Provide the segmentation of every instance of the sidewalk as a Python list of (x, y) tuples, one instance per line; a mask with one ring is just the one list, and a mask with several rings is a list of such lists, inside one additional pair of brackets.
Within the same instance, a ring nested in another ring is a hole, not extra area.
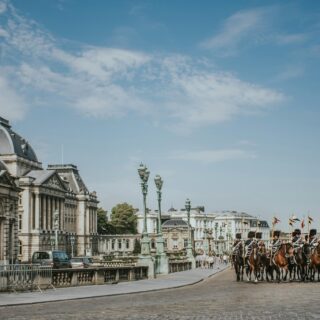
[(9, 306), (40, 303), (67, 300), (90, 298), (94, 297), (109, 296), (137, 293), (165, 289), (175, 288), (195, 284), (219, 272), (229, 268), (229, 266), (221, 265), (217, 264), (213, 269), (195, 269), (181, 272), (173, 273), (150, 280), (145, 280), (126, 282), (122, 282), (114, 285), (110, 284), (105, 285), (85, 286), (52, 289), (45, 290), (43, 293), (37, 292), (7, 293), (0, 293), (0, 306)]

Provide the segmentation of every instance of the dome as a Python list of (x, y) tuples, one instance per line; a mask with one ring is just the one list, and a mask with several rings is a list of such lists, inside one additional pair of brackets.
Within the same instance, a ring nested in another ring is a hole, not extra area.
[(166, 220), (162, 225), (162, 227), (188, 227), (188, 226), (187, 222), (181, 219), (168, 219), (170, 220)]
[(18, 156), (34, 162), (38, 162), (37, 156), (29, 143), (22, 137), (16, 133), (12, 130), (8, 120), (0, 117), (0, 155), (6, 155), (15, 154)]

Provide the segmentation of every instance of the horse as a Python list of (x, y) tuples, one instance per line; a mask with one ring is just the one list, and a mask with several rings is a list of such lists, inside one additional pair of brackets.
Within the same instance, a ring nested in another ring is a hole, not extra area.
[(258, 275), (260, 271), (261, 261), (261, 256), (259, 255), (259, 251), (258, 244), (255, 242), (253, 242), (252, 245), (252, 249), (250, 254), (247, 258), (247, 267), (246, 269), (247, 281), (251, 281), (251, 275), (254, 274), (254, 282), (257, 283), (258, 281)]
[(320, 281), (320, 242), (312, 251), (312, 252), (310, 256), (310, 280), (313, 281), (315, 280), (315, 273), (317, 270), (318, 274), (318, 279), (316, 280)]
[(275, 268), (277, 275), (277, 281), (280, 282), (280, 275), (282, 270), (285, 270), (285, 274), (283, 278), (286, 282), (288, 271), (288, 262), (287, 255), (291, 253), (292, 254), (293, 254), (292, 249), (292, 245), (289, 243), (282, 243), (279, 248), (273, 256), (272, 261), (273, 264)]
[(237, 279), (237, 281), (243, 281), (244, 265), (243, 249), (243, 245), (242, 242), (239, 242), (234, 248), (232, 254), (232, 264), (233, 264)]
[(270, 275), (271, 275), (273, 281), (273, 273), (271, 273), (272, 267), (271, 268), (270, 257), (270, 251), (268, 250), (263, 242), (260, 242), (258, 246), (258, 254), (260, 257), (259, 280), (263, 281), (264, 279), (264, 273), (266, 276), (266, 280), (269, 281), (268, 273)]
[(309, 244), (306, 243), (302, 245), (304, 246), (298, 248), (295, 254), (295, 258), (297, 273), (298, 278), (302, 281), (304, 281), (308, 279), (308, 269), (310, 258), (310, 249)]

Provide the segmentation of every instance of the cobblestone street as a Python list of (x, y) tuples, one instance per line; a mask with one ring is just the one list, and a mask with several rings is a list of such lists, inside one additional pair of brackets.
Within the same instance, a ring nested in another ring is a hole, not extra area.
[(233, 270), (228, 270), (198, 284), (182, 288), (128, 295), (57, 302), (0, 308), (0, 320), (27, 319), (231, 319), (292, 319), (320, 319), (319, 303), (320, 299), (320, 283), (261, 283), (255, 284), (243, 282), (238, 284), (234, 279)]

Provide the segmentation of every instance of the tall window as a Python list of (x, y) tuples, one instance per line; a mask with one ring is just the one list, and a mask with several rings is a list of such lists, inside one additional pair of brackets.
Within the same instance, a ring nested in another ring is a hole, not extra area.
[(118, 249), (121, 250), (122, 248), (122, 240), (120, 239), (118, 239)]
[(126, 249), (129, 249), (130, 247), (130, 243), (129, 239), (126, 239)]
[(114, 238), (111, 242), (111, 249), (114, 250), (115, 248), (115, 242)]
[(18, 222), (19, 230), (22, 230), (22, 216), (23, 215), (19, 214), (19, 218)]
[(188, 245), (188, 239), (184, 239), (184, 247), (185, 249)]
[(19, 245), (18, 249), (19, 255), (22, 255), (22, 251), (23, 247), (22, 241), (19, 240)]

